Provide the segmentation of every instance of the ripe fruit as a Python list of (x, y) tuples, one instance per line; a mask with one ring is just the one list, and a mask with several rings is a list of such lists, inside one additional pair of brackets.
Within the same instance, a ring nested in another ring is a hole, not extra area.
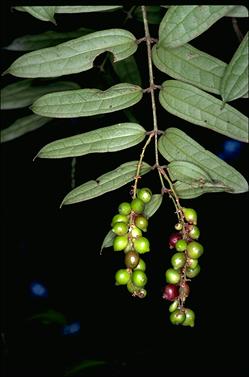
[(182, 208), (184, 215), (185, 218), (187, 222), (189, 222), (191, 224), (197, 225), (197, 213), (194, 209), (190, 208)]
[(194, 311), (190, 309), (186, 308), (185, 311), (185, 315), (186, 317), (182, 324), (182, 325), (187, 326), (189, 326), (194, 327), (195, 315)]
[(133, 225), (130, 232), (132, 237), (133, 238), (137, 238), (142, 236), (142, 232), (138, 227), (134, 226)]
[(182, 252), (186, 250), (187, 248), (187, 242), (185, 240), (181, 239), (177, 241), (175, 245), (176, 250), (180, 252)]
[(199, 273), (200, 271), (200, 267), (198, 263), (197, 266), (194, 268), (187, 268), (186, 271), (186, 275), (188, 278), (192, 278), (196, 277)]
[(168, 268), (170, 269), (166, 270), (165, 274), (166, 280), (168, 283), (175, 284), (179, 283), (180, 279), (180, 273), (172, 268)]
[(116, 285), (126, 285), (130, 279), (130, 273), (125, 269), (121, 269), (117, 271), (115, 275)]
[(119, 222), (128, 223), (129, 220), (127, 216), (119, 214), (116, 214), (113, 218), (111, 224), (112, 228), (113, 227), (115, 223)]
[(140, 257), (139, 262), (135, 268), (134, 270), (138, 270), (145, 271), (146, 269), (146, 265), (145, 261), (141, 258)]
[(170, 314), (170, 322), (171, 320), (172, 324), (176, 324), (177, 325), (183, 323), (184, 319), (185, 321), (186, 316), (184, 312), (179, 309), (176, 310)]
[(146, 285), (147, 281), (147, 277), (144, 271), (138, 270), (134, 270), (131, 276), (132, 280), (133, 283), (138, 287), (144, 287)]
[(148, 221), (144, 216), (140, 215), (136, 217), (135, 221), (135, 225), (143, 231), (146, 232), (147, 230), (148, 225)]
[(179, 293), (178, 287), (176, 285), (172, 284), (167, 284), (165, 288), (164, 289), (163, 295), (162, 297), (167, 300), (169, 301), (173, 301), (178, 297)]
[(190, 229), (189, 227), (189, 231), (188, 233), (191, 238), (195, 240), (197, 240), (198, 239), (200, 235), (200, 231), (198, 227), (195, 225), (191, 225)]
[(182, 237), (180, 233), (175, 233), (177, 232), (173, 233), (172, 233), (169, 238), (169, 246), (170, 248), (174, 248), (178, 240), (180, 240)]
[(137, 197), (143, 201), (145, 203), (146, 203), (150, 202), (152, 195), (152, 193), (150, 189), (148, 188), (142, 188), (137, 191)]
[(135, 213), (140, 214), (143, 212), (145, 206), (144, 202), (140, 199), (138, 198), (136, 198), (132, 200), (131, 204), (131, 208)]
[(134, 248), (138, 253), (142, 254), (150, 251), (150, 247), (149, 240), (147, 238), (143, 237), (140, 237), (134, 240)]
[(118, 251), (123, 250), (127, 247), (128, 243), (128, 237), (126, 236), (116, 236), (113, 242), (113, 245), (114, 251)]
[(115, 234), (120, 236), (125, 235), (128, 231), (128, 225), (126, 223), (120, 222), (118, 222), (114, 224), (113, 229), (112, 229)]
[(186, 262), (186, 258), (184, 254), (184, 253), (179, 252), (177, 253), (176, 253), (172, 256), (171, 261), (173, 268), (177, 270), (178, 269), (184, 266), (185, 262)]
[(131, 211), (131, 207), (130, 203), (126, 202), (122, 202), (119, 206), (118, 208), (119, 214), (124, 215), (129, 215)]
[(199, 243), (195, 241), (191, 241), (187, 246), (187, 253), (189, 257), (193, 259), (197, 259), (202, 255), (204, 250), (202, 245)]
[(125, 264), (127, 268), (132, 268), (132, 269), (136, 267), (138, 265), (139, 261), (139, 258), (140, 260), (138, 253), (136, 251), (132, 251), (132, 250), (127, 253), (126, 252), (125, 259)]

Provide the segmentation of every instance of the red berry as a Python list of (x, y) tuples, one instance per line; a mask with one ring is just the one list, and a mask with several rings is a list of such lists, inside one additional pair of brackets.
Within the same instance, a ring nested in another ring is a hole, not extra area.
[(164, 289), (163, 296), (161, 296), (165, 299), (169, 301), (173, 301), (178, 297), (179, 293), (179, 289), (176, 285), (172, 284), (167, 284)]
[(177, 232), (173, 233), (172, 233), (169, 238), (169, 247), (171, 248), (175, 248), (176, 242), (182, 238), (181, 234), (179, 233), (175, 233)]

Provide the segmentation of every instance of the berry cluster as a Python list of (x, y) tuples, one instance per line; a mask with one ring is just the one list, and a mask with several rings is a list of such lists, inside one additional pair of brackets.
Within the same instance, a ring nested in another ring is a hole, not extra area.
[(185, 301), (189, 294), (190, 290), (189, 286), (187, 282), (199, 274), (200, 270), (198, 259), (203, 253), (204, 250), (202, 245), (198, 241), (201, 232), (197, 226), (197, 214), (195, 210), (191, 208), (182, 208), (183, 216), (182, 221), (176, 224), (174, 228), (178, 231), (170, 235), (169, 242), (169, 247), (178, 251), (172, 256), (171, 260), (172, 268), (167, 269), (165, 275), (167, 284), (164, 289), (163, 298), (169, 301), (173, 301), (169, 308), (170, 313), (170, 321), (174, 324), (181, 324), (185, 326), (194, 326), (195, 314), (191, 309), (184, 307)]
[(144, 287), (147, 282), (147, 277), (145, 272), (146, 264), (140, 255), (150, 251), (150, 247), (149, 240), (142, 234), (147, 231), (148, 221), (143, 213), (146, 203), (150, 202), (152, 195), (151, 190), (147, 188), (138, 189), (136, 196), (130, 203), (126, 202), (121, 203), (118, 208), (119, 213), (114, 216), (111, 223), (112, 229), (116, 236), (113, 242), (113, 247), (115, 251), (123, 250), (125, 254), (124, 263), (125, 261), (126, 268), (118, 270), (115, 275), (116, 285), (127, 285), (127, 289), (132, 295), (143, 299), (147, 293)]

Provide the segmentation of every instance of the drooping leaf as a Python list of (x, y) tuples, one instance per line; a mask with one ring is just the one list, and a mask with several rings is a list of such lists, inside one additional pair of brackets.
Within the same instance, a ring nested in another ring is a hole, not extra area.
[(141, 142), (146, 137), (146, 130), (138, 124), (132, 123), (120, 123), (115, 125), (101, 128), (55, 141), (48, 144), (39, 151), (36, 157), (45, 158), (58, 158), (82, 156), (86, 154), (94, 153), (113, 152), (129, 148)]
[(115, 63), (113, 63), (113, 67), (115, 72), (118, 76), (120, 80), (120, 82), (126, 82), (141, 86), (142, 84), (140, 73), (135, 59), (134, 56), (129, 56), (129, 57), (125, 59)]
[(230, 105), (226, 104), (224, 105), (222, 101), (194, 86), (177, 80), (167, 80), (162, 85), (159, 95), (159, 100), (162, 106), (169, 112), (196, 125), (202, 126), (240, 141), (248, 142), (248, 118)]
[(199, 144), (185, 133), (177, 128), (168, 128), (159, 140), (158, 147), (159, 151), (166, 160), (170, 162), (176, 160), (191, 162), (203, 169), (211, 177), (212, 181), (216, 185), (221, 185), (226, 187), (223, 191), (234, 193), (240, 193), (248, 191), (248, 185), (245, 179), (238, 171), (209, 151), (205, 149)]
[(28, 318), (30, 320), (37, 320), (41, 322), (43, 324), (48, 324), (46, 325), (52, 324), (65, 325), (67, 322), (65, 316), (61, 313), (52, 309), (48, 309), (47, 311), (40, 313), (39, 313)]
[(248, 75), (248, 31), (232, 58), (230, 62), (227, 66), (222, 80), (220, 89), (223, 101), (226, 102), (231, 101), (244, 95), (248, 92), (248, 80), (249, 82)]
[(111, 11), (116, 10), (122, 8), (122, 6), (115, 5), (111, 6), (77, 6), (74, 5), (70, 6), (56, 6), (55, 13), (83, 13), (98, 12)]
[[(135, 175), (138, 161), (131, 161), (121, 165), (117, 168), (109, 172), (102, 175), (95, 180), (92, 180), (85, 183), (69, 192), (63, 200), (61, 206), (75, 203), (87, 200), (94, 198), (121, 187), (133, 180)], [(151, 170), (151, 166), (144, 162), (140, 171), (140, 175), (143, 175), (147, 173)]]
[(1, 91), (1, 106), (2, 110), (11, 109), (22, 108), (28, 106), (34, 102), (38, 98), (43, 95), (47, 93), (69, 90), (78, 89), (81, 87), (78, 84), (70, 81), (66, 81), (48, 82), (42, 84), (36, 83), (31, 79), (24, 79), (16, 82), (5, 87)]
[(159, 31), (159, 40), (164, 47), (169, 47), (174, 48), (184, 44), (195, 38), (207, 30), (217, 21), (225, 15), (228, 11), (232, 10), (231, 6), (207, 5), (184, 5), (180, 6), (171, 6), (166, 13), (160, 24)]
[[(160, 5), (150, 5), (146, 6), (147, 19), (149, 24), (158, 24), (161, 22), (163, 15), (161, 12), (160, 7)], [(138, 6), (134, 12), (134, 17), (138, 20), (142, 22), (143, 22), (143, 17), (142, 13), (141, 6)]]
[(94, 32), (94, 30), (85, 28), (82, 27), (76, 30), (72, 31), (65, 32), (49, 31), (39, 34), (30, 34), (19, 37), (13, 40), (10, 45), (6, 46), (5, 49), (15, 51), (28, 51), (37, 50), (48, 47), (54, 46), (72, 39), (80, 37)]
[(149, 218), (154, 215), (154, 213), (158, 210), (161, 205), (163, 198), (164, 197), (160, 194), (153, 194), (150, 202), (145, 205), (145, 209), (144, 209), (143, 213), (146, 218)]
[(47, 94), (41, 97), (36, 101), (34, 103), (31, 108), (34, 113), (40, 115), (58, 118), (66, 118), (95, 115), (114, 112), (134, 105), (141, 100), (143, 93), (141, 87), (127, 83), (124, 83), (115, 85), (104, 91), (97, 89), (85, 89)]
[(3, 74), (9, 73), (15, 76), (28, 78), (43, 77), (57, 77), (63, 75), (77, 73), (91, 69), (95, 58), (102, 53), (108, 51), (114, 55), (114, 61), (118, 61), (126, 58), (134, 53), (137, 48), (136, 37), (127, 30), (119, 29), (109, 29), (95, 32), (60, 44), (56, 46), (30, 52), (23, 55), (13, 62), (11, 66)]
[(239, 5), (239, 6), (232, 7), (234, 8), (230, 10), (232, 11), (230, 11), (224, 16), (233, 17), (248, 17), (248, 11), (247, 7)]
[(173, 160), (167, 167), (170, 177), (172, 181), (176, 181), (176, 180), (190, 184), (194, 182), (199, 183), (211, 182), (212, 184), (212, 179), (208, 172), (207, 172), (194, 163), (187, 161), (185, 161)]
[(85, 360), (84, 360), (73, 367), (67, 371), (66, 371), (64, 375), (67, 376), (81, 375), (80, 374), (80, 372), (84, 372), (86, 368), (92, 368), (101, 366), (107, 364), (107, 362), (102, 360), (98, 360), (89, 359)]
[(106, 248), (111, 247), (113, 244), (114, 239), (116, 236), (116, 235), (112, 230), (112, 228), (107, 234), (105, 237), (101, 246), (100, 254), (102, 254), (103, 249)]
[(14, 8), (17, 10), (24, 12), (26, 12), (30, 14), (34, 17), (40, 20), (45, 21), (50, 21), (54, 24), (56, 25), (56, 22), (54, 18), (55, 8), (57, 7), (53, 6), (15, 6)]
[(220, 87), (222, 78), (227, 64), (216, 58), (200, 50), (199, 50), (187, 43), (182, 46), (175, 48), (164, 48), (162, 44), (158, 43), (152, 48), (152, 58), (154, 63), (158, 69), (172, 77), (189, 83), (212, 93), (220, 94)]
[(179, 198), (184, 199), (190, 199), (195, 198), (206, 193), (215, 193), (227, 191), (229, 192), (228, 188), (224, 184), (217, 182), (203, 182), (205, 183), (199, 182), (193, 182), (192, 184), (188, 184), (180, 181), (176, 181), (173, 185)]
[(52, 119), (47, 117), (42, 117), (35, 114), (33, 114), (18, 119), (12, 124), (8, 127), (2, 130), (0, 135), (1, 143), (5, 142), (10, 141), (27, 133), (35, 130), (39, 128), (47, 123)]

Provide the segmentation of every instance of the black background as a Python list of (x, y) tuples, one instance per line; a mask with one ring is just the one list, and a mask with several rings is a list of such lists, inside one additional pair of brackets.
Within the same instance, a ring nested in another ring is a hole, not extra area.
[[(1, 264), (2, 312), (3, 374), (7, 376), (62, 376), (66, 368), (85, 359), (99, 359), (108, 361), (107, 367), (89, 370), (84, 375), (101, 376), (247, 376), (248, 370), (248, 195), (210, 194), (191, 200), (183, 200), (182, 205), (195, 208), (198, 212), (201, 241), (206, 250), (201, 260), (201, 274), (191, 282), (191, 294), (186, 303), (196, 312), (196, 326), (192, 328), (171, 325), (169, 321), (168, 303), (161, 299), (164, 284), (164, 273), (169, 265), (172, 253), (168, 248), (168, 236), (173, 231), (176, 220), (173, 205), (167, 197), (157, 213), (151, 218), (147, 235), (150, 240), (152, 252), (145, 255), (148, 275), (148, 295), (145, 300), (133, 299), (124, 288), (114, 286), (114, 275), (116, 270), (123, 267), (123, 255), (108, 248), (100, 256), (99, 251), (103, 239), (110, 228), (110, 222), (120, 202), (129, 200), (130, 185), (90, 201), (59, 208), (60, 202), (71, 188), (71, 159), (31, 161), (41, 147), (52, 140), (128, 120), (119, 112), (100, 117), (54, 120), (36, 131), (1, 146), (1, 165), (2, 259)], [(113, 27), (121, 27), (125, 16), (122, 12), (94, 14), (56, 15), (58, 27), (38, 20), (27, 14), (13, 11), (2, 5), (2, 46), (6, 46), (16, 37), (30, 33), (39, 33), (46, 30), (71, 30), (84, 26), (98, 30)], [(228, 63), (239, 44), (230, 18), (223, 18), (202, 35), (192, 41), (193, 45)], [(140, 152), (140, 145), (114, 154), (95, 154), (78, 158), (76, 168), (76, 185), (95, 178), (125, 162), (138, 159)], [(170, 126), (179, 127), (213, 153), (219, 153), (226, 138), (207, 129), (203, 129), (168, 114), (158, 106), (159, 128), (163, 130)], [(49, 308), (62, 312), (70, 322), (80, 320), (81, 330), (78, 335), (63, 337), (58, 326), (44, 326), (26, 318)], [(152, 124), (149, 95), (144, 95), (143, 100), (132, 109), (140, 124), (150, 131)], [(94, 68), (94, 79), (90, 71), (64, 78), (78, 82), (83, 87), (96, 87), (98, 69)], [(136, 56), (143, 78), (143, 88), (148, 87), (146, 49), (144, 44), (140, 44)], [(31, 298), (29, 287), (33, 280), (40, 280), (48, 289), (48, 298)], [(7, 127), (16, 119), (29, 113), (27, 109), (2, 111), (2, 128)], [(247, 151), (243, 146), (239, 157), (229, 162), (248, 178)], [(142, 179), (142, 186), (150, 186), (154, 193), (161, 191), (157, 173), (151, 172)], [(2, 50), (2, 71), (5, 70), (21, 53)], [(126, 26), (138, 38), (143, 37), (143, 24), (131, 19)], [(231, 102), (234, 107), (247, 114), (246, 99)], [(155, 83), (161, 84), (167, 77), (154, 67)], [(145, 161), (154, 164), (153, 146), (146, 151)], [(2, 87), (16, 80), (10, 75), (2, 78)], [(247, 31), (245, 19), (238, 19), (242, 34)], [(151, 35), (157, 38), (157, 26), (150, 25)]]

